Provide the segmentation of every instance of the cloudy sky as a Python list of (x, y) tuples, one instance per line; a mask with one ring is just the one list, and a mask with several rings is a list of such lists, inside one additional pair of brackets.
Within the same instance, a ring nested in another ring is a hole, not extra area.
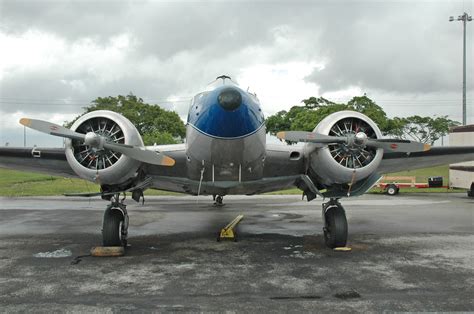
[[(221, 74), (229, 75), (242, 86), (256, 92), (267, 116), (297, 104), (309, 96), (323, 96), (334, 101), (344, 101), (365, 93), (383, 107), (389, 116), (426, 115), (446, 115), (455, 120), (461, 120), (462, 58), (462, 22), (448, 22), (448, 16), (473, 12), (473, 1), (315, 1), (48, 1), (0, 0), (0, 145), (23, 146), (23, 127), (17, 123), (22, 116), (45, 119), (58, 123), (71, 119), (82, 112), (82, 108), (98, 97), (132, 93), (151, 103), (175, 110), (184, 118), (192, 96)], [(474, 85), (472, 51), (474, 36), (474, 23), (468, 23), (468, 123), (474, 123), (473, 93)], [(62, 140), (27, 130), (27, 145), (59, 146)]]

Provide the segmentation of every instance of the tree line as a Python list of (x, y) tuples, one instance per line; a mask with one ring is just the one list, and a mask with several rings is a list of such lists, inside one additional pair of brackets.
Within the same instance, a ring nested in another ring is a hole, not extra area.
[(135, 126), (141, 135), (145, 145), (164, 144), (174, 144), (183, 142), (185, 135), (185, 125), (177, 113), (173, 111), (166, 110), (157, 105), (152, 105), (144, 102), (143, 99), (131, 94), (125, 96), (119, 95), (116, 97), (99, 97), (91, 102), (91, 105), (84, 108), (85, 111), (71, 122), (66, 122), (64, 126), (69, 127), (81, 116), (87, 113), (98, 110), (110, 110), (121, 114), (131, 121)]
[[(431, 144), (449, 132), (449, 128), (460, 124), (444, 116), (436, 117), (423, 117), (416, 115), (404, 118), (396, 117), (392, 119), (387, 117), (383, 109), (368, 97), (364, 96), (353, 97), (348, 103), (336, 103), (321, 97), (311, 97), (302, 101), (303, 105), (299, 106), (294, 106), (288, 111), (283, 110), (267, 118), (266, 123), (267, 132), (274, 134), (280, 131), (291, 130), (312, 131), (319, 122), (331, 113), (343, 110), (353, 110), (364, 114), (371, 118), (379, 127), (383, 135), (397, 138), (417, 141)], [(70, 122), (66, 122), (64, 126), (69, 127), (81, 116), (86, 113), (97, 110), (109, 110), (117, 112), (129, 119), (136, 127), (138, 131), (142, 136), (145, 145), (162, 144), (173, 144), (183, 142), (185, 135), (185, 125), (176, 112), (163, 109), (159, 106), (145, 103), (142, 98), (130, 94), (125, 96), (119, 95), (115, 97), (99, 97), (93, 101), (85, 108), (83, 113)]]
[(379, 127), (383, 135), (400, 139), (411, 140), (431, 144), (442, 137), (448, 134), (450, 128), (459, 124), (459, 122), (449, 119), (445, 116), (433, 117), (424, 117), (416, 115), (405, 117), (388, 118), (383, 109), (366, 95), (354, 97), (347, 103), (336, 103), (321, 97), (311, 97), (302, 101), (303, 106), (294, 106), (288, 111), (280, 111), (266, 119), (266, 127), (268, 132), (275, 134), (280, 131), (289, 130), (312, 131), (319, 122), (327, 116), (332, 113), (344, 110), (353, 110), (364, 114), (371, 118)]

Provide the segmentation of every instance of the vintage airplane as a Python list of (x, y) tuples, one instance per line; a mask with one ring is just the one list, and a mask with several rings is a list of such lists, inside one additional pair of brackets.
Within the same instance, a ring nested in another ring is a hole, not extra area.
[(380, 130), (370, 118), (358, 112), (344, 111), (331, 114), (318, 124), (312, 132), (280, 132), (277, 137), (294, 142), (305, 142), (303, 146), (266, 145), (266, 132), (263, 115), (259, 101), (255, 95), (238, 87), (228, 76), (221, 76), (204, 91), (193, 97), (188, 114), (185, 144), (145, 146), (135, 126), (122, 115), (109, 111), (96, 111), (85, 114), (76, 121), (70, 129), (44, 121), (24, 118), (19, 121), (24, 126), (52, 135), (66, 138), (65, 148), (0, 148), (0, 166), (15, 169), (34, 171), (69, 177), (77, 177), (100, 184), (102, 192), (85, 196), (97, 195), (111, 201), (104, 213), (102, 234), (104, 246), (126, 245), (128, 230), (128, 213), (119, 194), (130, 191), (134, 200), (139, 201), (146, 188), (187, 193), (194, 195), (213, 195), (216, 203), (221, 204), (223, 196), (230, 194), (244, 194), (249, 195), (285, 189), (297, 186), (309, 202), (318, 196), (329, 199), (322, 206), (325, 242), (328, 247), (332, 248), (346, 245), (348, 230), (345, 212), (339, 201), (343, 197), (358, 196), (370, 189), (385, 173), (451, 163), (474, 160), (474, 147), (431, 147), (421, 143), (383, 138)]

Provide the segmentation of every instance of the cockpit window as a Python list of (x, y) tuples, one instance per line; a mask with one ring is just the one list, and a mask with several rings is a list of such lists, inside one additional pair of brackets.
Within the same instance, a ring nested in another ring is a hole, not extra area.
[(204, 92), (200, 93), (195, 96), (194, 97), (191, 106), (200, 106), (198, 105), (202, 104), (206, 97), (209, 92)]
[(188, 113), (188, 117), (187, 120), (190, 121), (190, 118), (192, 114), (197, 114), (198, 116), (201, 109), (202, 109), (201, 106), (205, 101), (209, 92), (202, 92), (193, 97)]

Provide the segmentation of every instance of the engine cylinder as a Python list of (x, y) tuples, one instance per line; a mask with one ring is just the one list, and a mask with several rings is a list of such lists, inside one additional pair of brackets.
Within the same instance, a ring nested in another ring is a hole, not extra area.
[[(136, 175), (141, 163), (138, 161), (116, 152), (102, 148), (92, 147), (81, 141), (66, 139), (66, 157), (69, 164), (76, 174), (83, 179), (103, 185), (113, 185), (123, 183)], [(137, 146), (144, 146), (141, 136), (135, 126), (126, 118), (120, 114), (115, 112), (104, 110), (99, 110), (88, 113), (82, 116), (72, 125), (71, 129), (79, 133), (87, 134), (92, 132), (103, 137), (108, 141), (116, 143)]]
[[(326, 185), (341, 184), (345, 184), (358, 181), (367, 177), (374, 172), (375, 172), (381, 161), (383, 156), (383, 149), (377, 149), (353, 144), (351, 145), (344, 143), (331, 144), (321, 147), (316, 144), (307, 143), (305, 149), (306, 153), (309, 157), (309, 166), (310, 174), (316, 177), (317, 181)], [(357, 137), (361, 137), (361, 132), (365, 133), (368, 139), (377, 139), (382, 137), (381, 132), (375, 122), (365, 115), (354, 111), (341, 111), (332, 114), (323, 119), (316, 127), (313, 132), (334, 136), (345, 137), (355, 137), (357, 144)]]

